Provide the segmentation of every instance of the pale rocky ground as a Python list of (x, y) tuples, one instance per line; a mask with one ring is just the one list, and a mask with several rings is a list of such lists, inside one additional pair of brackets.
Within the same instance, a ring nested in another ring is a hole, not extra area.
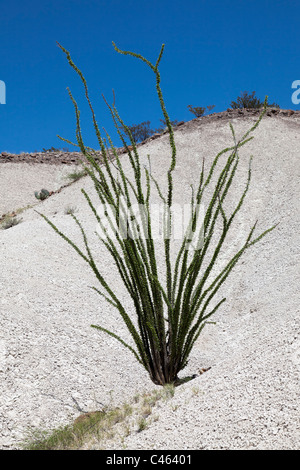
[[(249, 155), (253, 155), (251, 187), (219, 260), (218, 268), (241, 246), (254, 222), (258, 219), (257, 233), (279, 222), (277, 228), (246, 253), (219, 293), (228, 299), (213, 318), (217, 324), (206, 326), (191, 355), (189, 364), (182, 375), (197, 374), (202, 367), (210, 368), (206, 373), (177, 388), (174, 397), (153, 411), (158, 417), (142, 432), (131, 431), (121, 444), (128, 449), (298, 449), (300, 440), (299, 386), (300, 370), (299, 297), (299, 197), (300, 119), (281, 116), (271, 117), (266, 116), (254, 134), (255, 138), (240, 150), (241, 160), (235, 186), (228, 198), (228, 205), (234, 203), (243, 190), (247, 175)], [(131, 353), (112, 338), (91, 328), (90, 324), (100, 324), (128, 339), (128, 334), (116, 311), (88, 286), (98, 285), (88, 266), (46, 223), (34, 210), (38, 210), (46, 215), (65, 233), (82, 246), (80, 234), (71, 217), (64, 212), (68, 205), (76, 206), (76, 213), (86, 230), (98, 261), (106, 278), (122, 298), (128, 312), (135, 314), (109, 256), (94, 236), (95, 220), (80, 190), (85, 188), (97, 204), (91, 180), (86, 177), (39, 203), (34, 196), (34, 191), (44, 188), (54, 191), (64, 184), (66, 175), (72, 167), (8, 162), (0, 165), (0, 215), (33, 204), (37, 204), (20, 215), (23, 222), (7, 230), (0, 230), (0, 327), (0, 449), (18, 449), (28, 428), (49, 429), (70, 422), (83, 412), (101, 409), (104, 405), (119, 404), (131, 400), (133, 396), (156, 388)], [(233, 144), (228, 122), (216, 120), (201, 126), (195, 121), (176, 130), (177, 162), (174, 180), (178, 202), (188, 201), (191, 193), (190, 183), (196, 183), (203, 155), (208, 169), (213, 156), (223, 148)], [(167, 134), (140, 147), (141, 160), (146, 164), (150, 153), (152, 172), (163, 185), (170, 155)], [(237, 136), (241, 136), (254, 121), (253, 117), (232, 120)], [(120, 449), (120, 442), (114, 441), (110, 447)], [(153, 190), (153, 201), (159, 201)], [(129, 164), (123, 156), (124, 166)]]

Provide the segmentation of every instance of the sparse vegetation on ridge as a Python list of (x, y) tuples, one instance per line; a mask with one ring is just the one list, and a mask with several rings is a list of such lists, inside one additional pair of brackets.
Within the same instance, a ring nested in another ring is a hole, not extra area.
[[(246, 91), (245, 91), (241, 93), (241, 94), (237, 99), (236, 101), (232, 101), (230, 105), (232, 109), (240, 109), (244, 108), (251, 109), (256, 108), (258, 109), (263, 108), (265, 103), (255, 96), (255, 92), (254, 90), (251, 94)], [(279, 108), (279, 105), (275, 103), (270, 103), (266, 102), (266, 106), (268, 107), (272, 107)]]
[[(153, 135), (154, 131), (150, 128), (150, 121), (146, 121), (139, 124), (135, 124), (128, 126), (128, 130), (130, 131), (131, 136), (135, 143), (137, 143), (145, 140), (152, 135)], [(125, 127), (125, 134), (127, 133)]]
[(194, 107), (190, 105), (188, 105), (188, 107), (189, 111), (197, 117), (201, 117), (205, 114), (206, 108), (208, 112), (212, 111), (212, 109), (216, 106), (214, 105), (210, 105), (206, 107)]

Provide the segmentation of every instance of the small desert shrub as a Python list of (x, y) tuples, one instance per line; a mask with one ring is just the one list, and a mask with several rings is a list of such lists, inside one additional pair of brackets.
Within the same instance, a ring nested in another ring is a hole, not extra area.
[[(246, 91), (245, 91), (241, 93), (241, 94), (237, 99), (236, 101), (232, 101), (230, 105), (232, 109), (253, 108), (257, 109), (265, 107), (264, 106), (264, 102), (255, 96), (255, 92), (254, 90), (251, 94)], [(267, 101), (266, 106), (269, 107), (274, 107), (279, 108), (279, 105), (275, 103), (268, 103)]]
[(124, 128), (126, 134), (128, 134), (127, 128), (130, 132), (131, 138), (133, 139), (135, 143), (137, 143), (145, 140), (151, 136), (154, 132), (150, 127), (150, 121), (146, 121), (139, 124), (129, 126)]
[(76, 206), (69, 205), (67, 206), (66, 207), (64, 211), (65, 214), (68, 215), (74, 214), (77, 210)]
[(205, 114), (206, 108), (209, 113), (215, 106), (216, 105), (210, 105), (206, 107), (194, 107), (190, 105), (188, 105), (188, 107), (189, 111), (193, 113), (196, 117), (201, 117)]
[(67, 175), (67, 179), (68, 179), (74, 182), (78, 180), (87, 175), (87, 172), (84, 170), (75, 170)]
[(44, 189), (43, 188), (40, 192), (36, 191), (35, 192), (35, 197), (39, 200), (43, 200), (47, 199), (50, 195), (50, 192), (48, 190)]
[(18, 218), (14, 216), (13, 217), (9, 216), (6, 217), (5, 216), (1, 223), (1, 229), (5, 230), (10, 228), (14, 226), (19, 224), (22, 220), (22, 218)]
[(68, 153), (69, 151), (69, 149), (67, 148), (56, 148), (52, 146), (52, 147), (47, 149), (45, 148), (42, 149), (42, 153), (46, 153), (53, 152), (57, 153), (60, 152), (64, 152)]
[[(165, 119), (160, 119), (161, 124), (159, 128), (155, 129), (156, 134), (157, 133), (161, 133), (168, 129), (168, 127)], [(171, 126), (175, 127), (178, 123), (178, 120), (172, 120), (174, 121), (170, 121)]]
[[(215, 273), (216, 262), (235, 217), (241, 208), (249, 188), (251, 176), (251, 158), (243, 192), (235, 197), (235, 206), (230, 211), (225, 206), (225, 199), (231, 188), (239, 162), (239, 149), (252, 139), (250, 135), (259, 124), (266, 110), (266, 104), (256, 123), (238, 141), (230, 123), (234, 143), (217, 154), (207, 172), (203, 163), (198, 176), (198, 186), (192, 191), (190, 220), (173, 265), (171, 257), (172, 211), (173, 197), (173, 173), (176, 167), (176, 148), (172, 125), (166, 109), (161, 89), (159, 66), (164, 48), (163, 44), (156, 63), (152, 63), (139, 54), (118, 49), (114, 43), (116, 52), (136, 58), (147, 64), (154, 74), (159, 102), (168, 130), (170, 149), (170, 164), (166, 175), (167, 189), (165, 194), (147, 166), (142, 166), (134, 136), (121, 118), (115, 106), (107, 104), (117, 131), (126, 149), (133, 173), (131, 178), (125, 173), (120, 159), (110, 137), (106, 134), (115, 157), (113, 165), (118, 175), (113, 174), (109, 154), (97, 123), (85, 80), (81, 72), (73, 62), (68, 51), (60, 45), (70, 64), (82, 81), (103, 158), (103, 166), (96, 161), (95, 154), (83, 143), (78, 106), (69, 89), (69, 94), (74, 106), (77, 122), (76, 137), (81, 151), (90, 164), (86, 169), (92, 180), (101, 205), (112, 208), (112, 213), (106, 215), (114, 235), (108, 231), (86, 191), (82, 189), (83, 194), (105, 236), (99, 237), (114, 261), (126, 289), (132, 301), (132, 312), (124, 306), (119, 295), (103, 276), (101, 269), (94, 260), (84, 228), (76, 216), (71, 214), (83, 237), (84, 252), (45, 216), (41, 214), (47, 222), (64, 240), (68, 242), (91, 268), (101, 287), (94, 287), (95, 291), (117, 309), (130, 334), (131, 344), (123, 340), (120, 336), (101, 325), (90, 325), (113, 337), (130, 350), (145, 369), (154, 383), (160, 385), (181, 383), (178, 375), (187, 365), (191, 351), (204, 327), (227, 298), (215, 301), (216, 294), (246, 250), (261, 240), (274, 226), (255, 236), (256, 222), (250, 229), (242, 245), (222, 269)], [(158, 192), (164, 211), (163, 259), (158, 259), (153, 234), (153, 223), (150, 198), (153, 185)], [(199, 211), (207, 191), (209, 195), (209, 200), (203, 219), (199, 221)], [(140, 212), (136, 218), (132, 207), (137, 202)], [(123, 137), (124, 129), (131, 142), (130, 148)], [(164, 275), (160, 273), (159, 261), (163, 263)]]
[(137, 432), (141, 432), (145, 430), (146, 429), (148, 425), (147, 421), (145, 417), (141, 416), (142, 417), (139, 417), (137, 424)]

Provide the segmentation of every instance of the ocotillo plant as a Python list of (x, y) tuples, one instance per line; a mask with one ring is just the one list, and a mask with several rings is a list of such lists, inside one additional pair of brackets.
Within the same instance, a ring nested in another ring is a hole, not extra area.
[[(94, 151), (84, 145), (77, 103), (69, 90), (69, 94), (74, 106), (77, 124), (76, 129), (77, 144), (87, 161), (85, 168), (92, 180), (101, 205), (112, 208), (111, 213), (106, 212), (111, 228), (116, 229), (112, 237), (86, 191), (82, 189), (83, 194), (105, 236), (99, 237), (112, 257), (127, 291), (132, 300), (132, 311), (127, 311), (118, 295), (103, 276), (93, 257), (85, 230), (76, 216), (71, 214), (82, 234), (85, 247), (83, 251), (45, 216), (41, 214), (54, 230), (69, 243), (92, 269), (101, 287), (93, 288), (117, 309), (130, 334), (127, 342), (114, 332), (109, 330), (103, 325), (91, 325), (115, 338), (131, 351), (146, 370), (155, 384), (181, 383), (178, 375), (187, 365), (192, 349), (205, 325), (226, 299), (222, 299), (211, 305), (217, 293), (245, 251), (256, 243), (275, 227), (270, 228), (254, 238), (255, 225), (251, 227), (242, 246), (213, 279), (209, 280), (229, 230), (236, 215), (241, 208), (250, 184), (251, 164), (242, 196), (236, 198), (236, 205), (230, 214), (225, 212), (224, 201), (232, 185), (239, 161), (239, 148), (252, 139), (251, 134), (262, 119), (265, 109), (255, 124), (237, 142), (232, 125), (233, 145), (219, 152), (206, 175), (204, 161), (199, 176), (199, 183), (191, 198), (190, 221), (183, 237), (172, 268), (171, 249), (173, 186), (173, 175), (176, 165), (176, 148), (172, 126), (161, 91), (159, 66), (164, 50), (163, 44), (155, 65), (138, 53), (120, 50), (113, 42), (115, 50), (122, 54), (131, 56), (144, 62), (154, 73), (157, 93), (163, 116), (167, 126), (171, 153), (169, 168), (165, 175), (167, 184), (166, 195), (152, 174), (150, 169), (141, 165), (138, 149), (128, 127), (120, 117), (114, 102), (112, 106), (106, 102), (116, 128), (127, 152), (133, 174), (131, 178), (125, 173), (123, 164), (108, 134), (102, 137), (97, 123), (84, 76), (74, 63), (68, 51), (60, 45), (71, 66), (79, 76), (83, 84), (86, 98), (91, 111), (93, 123), (103, 157), (102, 165), (96, 161)], [(154, 186), (163, 202), (165, 218), (165, 236), (163, 240), (165, 274), (160, 278), (157, 253), (153, 235), (153, 221), (151, 217), (151, 192)], [(199, 231), (199, 210), (205, 192), (211, 185), (215, 178), (210, 200)], [(222, 228), (218, 240), (213, 242), (217, 220), (221, 221)], [(134, 202), (141, 206), (138, 222), (133, 211)], [(107, 139), (115, 157), (114, 161), (109, 157)], [(132, 145), (127, 145), (123, 135), (124, 128)], [(192, 234), (196, 234), (196, 248), (191, 242)], [(218, 164), (223, 161), (221, 170), (217, 172)]]

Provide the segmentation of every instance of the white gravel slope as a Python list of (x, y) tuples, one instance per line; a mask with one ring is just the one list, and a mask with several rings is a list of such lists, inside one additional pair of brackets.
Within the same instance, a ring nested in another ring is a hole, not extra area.
[(7, 162), (0, 165), (0, 217), (4, 214), (36, 204), (38, 202), (34, 194), (36, 190), (38, 193), (44, 188), (50, 191), (55, 191), (70, 181), (68, 175), (77, 170), (78, 172), (78, 166), (74, 165), (59, 165), (20, 163)]
[[(248, 167), (248, 156), (254, 155), (251, 187), (220, 259), (219, 267), (240, 247), (253, 223), (258, 219), (257, 233), (279, 222), (278, 227), (247, 253), (228, 279), (221, 292), (227, 299), (215, 317), (217, 324), (207, 326), (192, 353), (190, 362), (182, 376), (199, 372), (200, 367), (212, 367), (209, 371), (177, 389), (174, 397), (154, 412), (160, 417), (141, 433), (131, 433), (123, 443), (129, 449), (298, 449), (300, 439), (299, 390), (300, 356), (299, 313), (299, 189), (300, 122), (286, 118), (264, 118), (252, 141), (240, 151), (241, 161), (236, 187), (227, 202), (230, 206), (243, 191)], [(51, 428), (68, 422), (84, 411), (96, 410), (112, 402), (117, 404), (127, 400), (137, 393), (156, 388), (131, 353), (110, 337), (90, 328), (90, 324), (98, 323), (116, 332), (125, 339), (129, 337), (116, 311), (88, 287), (97, 284), (87, 265), (64, 240), (59, 237), (33, 209), (38, 209), (51, 218), (61, 230), (82, 246), (80, 234), (71, 217), (63, 213), (68, 203), (77, 207), (77, 215), (85, 227), (105, 276), (132, 313), (132, 306), (116, 273), (109, 256), (94, 237), (95, 221), (80, 190), (82, 186), (94, 197), (91, 181), (85, 178), (22, 214), (22, 223), (0, 233), (0, 290), (0, 449), (17, 449), (28, 427)], [(228, 123), (213, 122), (208, 125), (179, 128), (175, 134), (177, 149), (177, 169), (174, 176), (178, 202), (189, 201), (191, 182), (196, 182), (203, 155), (208, 165), (214, 155), (232, 142)], [(24, 207), (32, 201), (32, 192), (41, 188), (40, 171), (45, 172), (49, 167), (49, 182), (54, 180), (50, 167), (36, 165), (34, 172), (29, 170), (33, 186), (23, 193), (22, 200), (15, 201), (14, 196), (20, 189), (20, 181), (15, 182), (11, 164), (4, 164), (0, 166), (1, 190), (0, 212), (16, 209), (11, 202)], [(162, 181), (169, 164), (170, 153), (167, 134), (139, 148), (145, 164), (150, 153), (152, 174)], [(248, 129), (252, 121), (244, 119), (233, 122), (238, 137)], [(27, 175), (28, 166), (19, 163), (16, 167)]]

